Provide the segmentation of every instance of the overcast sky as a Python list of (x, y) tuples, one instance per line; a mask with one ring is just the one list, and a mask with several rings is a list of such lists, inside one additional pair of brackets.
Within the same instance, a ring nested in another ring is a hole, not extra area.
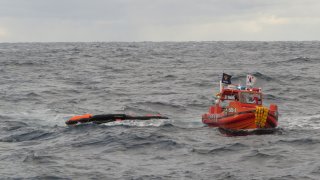
[(0, 0), (0, 42), (47, 42), (110, 41), (218, 41), (223, 40), (227, 41), (250, 40), (260, 41), (307, 40), (320, 40), (320, 0)]

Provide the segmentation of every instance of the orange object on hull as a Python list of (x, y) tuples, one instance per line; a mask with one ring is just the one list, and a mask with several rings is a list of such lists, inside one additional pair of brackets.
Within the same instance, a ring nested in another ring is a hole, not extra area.
[(76, 122), (82, 119), (88, 119), (92, 118), (93, 115), (91, 114), (84, 114), (82, 115), (77, 115), (70, 118), (69, 121), (73, 121)]

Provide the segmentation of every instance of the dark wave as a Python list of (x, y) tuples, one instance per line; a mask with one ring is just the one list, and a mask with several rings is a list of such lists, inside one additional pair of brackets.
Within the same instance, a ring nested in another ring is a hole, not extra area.
[[(158, 150), (174, 150), (185, 147), (185, 145), (180, 143), (161, 133), (161, 130), (155, 132), (149, 131), (151, 132), (138, 133), (134, 131), (139, 130), (134, 127), (130, 127), (126, 126), (126, 127), (121, 126), (105, 127), (103, 128), (96, 126), (87, 127), (87, 129), (83, 129), (84, 125), (81, 129), (86, 130), (86, 132), (94, 131), (100, 133), (99, 135), (98, 133), (93, 137), (81, 136), (81, 141), (75, 142), (71, 142), (70, 146), (77, 148), (91, 147), (89, 148), (105, 147), (102, 153), (109, 153), (121, 151), (137, 151), (141, 149), (151, 149), (155, 148)], [(163, 128), (169, 128), (173, 126), (160, 127)], [(128, 128), (125, 132), (123, 128)]]
[(50, 163), (54, 163), (56, 159), (57, 161), (58, 159), (58, 158), (54, 156), (47, 155), (43, 155), (36, 153), (38, 152), (31, 151), (29, 152), (28, 152), (25, 156), (23, 160), (23, 162), (28, 163), (43, 163), (45, 164)]
[[(133, 150), (134, 149), (152, 148), (157, 148), (157, 150), (164, 150), (168, 151), (172, 150), (176, 150), (184, 146), (180, 144), (173, 140), (168, 139), (164, 140), (155, 140), (157, 141), (147, 138), (149, 139), (145, 142), (135, 143), (128, 143), (123, 146), (127, 149)], [(135, 139), (134, 141), (136, 141)]]
[(41, 180), (45, 179), (52, 180), (70, 180), (73, 178), (64, 177), (66, 176), (51, 175), (37, 175), (39, 176), (34, 176), (29, 178), (23, 177), (23, 179), (32, 180)]
[(165, 80), (172, 80), (177, 79), (177, 76), (170, 74), (166, 75), (163, 77)]
[(283, 63), (289, 63), (298, 64), (313, 63), (319, 63), (320, 61), (320, 59), (318, 58), (302, 57), (298, 57), (296, 58), (290, 59), (280, 62)]
[[(30, 130), (27, 129), (23, 130), (19, 130), (23, 132), (15, 132), (14, 134), (7, 136), (1, 138), (0, 141), (3, 142), (18, 142), (27, 141), (36, 140), (40, 140), (44, 139), (48, 137), (51, 137), (52, 134), (53, 133), (40, 130)], [(20, 127), (18, 128), (17, 128), (14, 130), (21, 129), (21, 127)]]
[(320, 143), (320, 140), (315, 138), (300, 138), (296, 139), (297, 138), (293, 139), (280, 140), (276, 143), (281, 144), (285, 144), (295, 146), (308, 146), (318, 144)]
[(278, 162), (282, 160), (286, 160), (287, 158), (281, 154), (277, 154), (271, 151), (269, 152), (261, 152), (258, 150), (252, 150), (249, 154), (245, 155), (244, 155), (240, 158), (243, 160), (250, 161), (254, 163), (258, 163), (269, 162)]
[(231, 129), (219, 128), (219, 132), (220, 132), (225, 135), (230, 136), (240, 136), (255, 135), (259, 135), (276, 134), (282, 134), (282, 129), (278, 128), (270, 128), (262, 129), (244, 130), (235, 130)]
[(319, 165), (314, 168), (313, 169), (311, 172), (313, 174), (317, 176), (319, 176), (320, 174), (320, 166)]
[(196, 148), (191, 150), (191, 152), (195, 152), (201, 154), (206, 155), (210, 154), (215, 155), (225, 155), (234, 153), (248, 148), (248, 146), (244, 144), (240, 143), (235, 143), (230, 145), (219, 147), (219, 146), (215, 148), (209, 149), (198, 149)]
[(275, 79), (265, 74), (263, 74), (259, 72), (255, 72), (255, 73), (252, 74), (259, 79), (264, 79), (262, 80), (271, 81)]
[(1, 116), (0, 118), (2, 121), (0, 122), (1, 126), (1, 130), (4, 131), (12, 131), (22, 128), (30, 126), (26, 123), (19, 121), (7, 121), (7, 119), (12, 119), (9, 117), (5, 116)]

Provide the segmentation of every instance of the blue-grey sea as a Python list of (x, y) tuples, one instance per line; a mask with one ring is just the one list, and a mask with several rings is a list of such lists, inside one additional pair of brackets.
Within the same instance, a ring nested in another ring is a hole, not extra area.
[[(149, 42), (38, 43), (0, 43), (0, 179), (175, 179), (197, 179), (245, 180), (250, 179), (273, 180), (294, 179), (299, 180), (320, 179), (320, 41), (300, 42), (243, 42)], [(257, 78), (257, 85), (263, 88), (266, 107), (272, 102), (279, 106), (279, 130), (272, 134), (228, 137), (220, 133), (218, 129), (205, 126), (201, 121), (201, 115), (206, 112), (219, 88), (219, 79), (223, 72), (232, 75), (233, 83), (245, 83), (246, 74), (250, 73)], [(152, 113), (160, 113), (171, 118), (167, 120), (131, 121), (114, 122), (107, 124), (85, 124), (67, 127), (64, 122), (72, 116), (85, 113), (99, 114), (114, 113), (145, 114)]]

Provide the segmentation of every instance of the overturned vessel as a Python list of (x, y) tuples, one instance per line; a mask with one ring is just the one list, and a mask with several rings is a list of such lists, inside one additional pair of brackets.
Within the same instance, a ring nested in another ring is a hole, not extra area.
[(125, 114), (104, 114), (96, 115), (88, 114), (84, 114), (82, 115), (77, 115), (72, 117), (68, 120), (65, 123), (68, 125), (75, 125), (85, 123), (93, 123), (97, 124), (108, 123), (117, 121), (132, 120), (142, 120), (161, 119), (169, 119), (168, 117), (158, 114), (149, 114), (142, 116), (137, 116)]
[(261, 88), (255, 88), (251, 86), (256, 78), (248, 74), (247, 79), (247, 85), (246, 87), (239, 85), (231, 85), (231, 76), (224, 73), (222, 81), (220, 81), (220, 92), (216, 95), (216, 99), (214, 104), (209, 107), (209, 112), (202, 115), (202, 122), (207, 125), (213, 127), (218, 127), (224, 129), (224, 132), (231, 132), (235, 130), (251, 130), (268, 129), (277, 127), (278, 123), (278, 108), (276, 104), (272, 104), (268, 107), (263, 105), (263, 96)]

